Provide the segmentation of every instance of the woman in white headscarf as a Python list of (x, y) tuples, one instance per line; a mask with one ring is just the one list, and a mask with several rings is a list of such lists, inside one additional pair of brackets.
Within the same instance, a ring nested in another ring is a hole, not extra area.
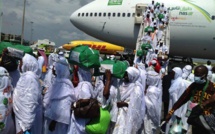
[[(75, 92), (76, 100), (74, 101), (77, 101), (81, 99), (85, 99), (96, 98), (97, 93), (96, 90), (95, 92), (91, 83), (92, 74), (92, 70), (90, 69), (82, 69), (80, 66), (78, 69), (78, 76), (79, 82), (77, 86), (76, 88), (75, 86)], [(89, 119), (79, 118), (75, 117), (73, 111), (72, 115), (69, 128), (67, 133), (70, 134), (85, 134), (85, 127), (86, 125), (89, 121)]]
[(23, 64), (20, 64), (22, 74), (19, 80), (15, 89), (14, 88), (13, 101), (13, 109), (15, 114), (16, 128), (16, 132), (18, 133), (20, 132), (31, 131), (31, 134), (41, 134), (42, 132), (42, 122), (43, 124), (42, 117), (42, 100), (41, 87), (39, 82), (39, 78), (37, 74), (38, 70), (38, 63), (36, 59), (32, 56), (26, 53), (22, 60)]
[(60, 60), (55, 63), (56, 74), (56, 78), (49, 90), (47, 90), (47, 92), (44, 97), (45, 110), (44, 114), (45, 118), (45, 125), (44, 130), (45, 128), (45, 134), (58, 134), (63, 133), (61, 134), (66, 134), (67, 131), (69, 126), (71, 115), (71, 105), (75, 100), (75, 93), (73, 85), (69, 78), (70, 73), (68, 63), (64, 60)]
[(182, 69), (183, 71), (182, 78), (191, 82), (194, 82), (194, 74), (192, 74), (192, 66), (191, 65), (187, 65)]
[(159, 84), (161, 79), (159, 74), (154, 71), (148, 71), (147, 74), (147, 78), (146, 83), (148, 87), (146, 91), (145, 99), (146, 107), (146, 115), (144, 119), (144, 130), (146, 134), (156, 134), (156, 131), (159, 126), (161, 117), (162, 98), (162, 91), (159, 87), (158, 89), (158, 84)]
[(54, 53), (51, 53), (49, 56), (48, 60), (48, 64), (49, 68), (48, 66), (48, 71), (45, 76), (44, 83), (44, 87), (48, 89), (52, 85), (55, 78), (55, 77), (52, 72), (53, 67), (55, 63), (55, 61), (56, 63), (58, 59), (58, 55)]
[[(170, 109), (183, 93), (189, 85), (188, 85), (186, 81), (182, 79), (182, 72), (181, 68), (177, 67), (176, 67), (172, 69), (172, 74), (173, 78), (172, 83), (169, 89), (170, 96), (169, 107), (169, 111)], [(169, 129), (169, 125), (174, 122), (174, 121), (176, 118), (176, 116), (182, 119), (182, 121), (184, 125), (183, 124), (183, 129), (187, 130), (188, 128), (187, 121), (186, 123), (187, 118), (185, 116), (187, 109), (187, 104), (185, 104), (177, 110), (175, 112), (173, 117), (172, 115), (171, 121), (169, 121), (168, 125), (166, 127), (166, 133), (168, 133)]]
[(14, 134), (16, 133), (15, 128), (14, 122), (12, 118), (12, 92), (13, 88), (11, 82), (8, 71), (5, 68), (1, 67), (0, 68), (0, 103), (0, 134)]
[(119, 87), (118, 95), (120, 102), (118, 100), (117, 104), (118, 110), (118, 114), (115, 126), (113, 132), (113, 134), (132, 134), (137, 133), (141, 126), (143, 121), (141, 117), (143, 111), (142, 104), (143, 88), (141, 84), (137, 81), (139, 77), (139, 70), (134, 67), (128, 67), (124, 76), (124, 81), (122, 82), (121, 83)]

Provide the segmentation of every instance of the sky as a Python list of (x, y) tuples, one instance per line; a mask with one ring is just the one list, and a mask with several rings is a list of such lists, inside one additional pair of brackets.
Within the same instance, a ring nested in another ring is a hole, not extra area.
[[(73, 40), (97, 40), (90, 36), (79, 30), (71, 23), (69, 19), (71, 14), (75, 11), (93, 0), (26, 0), (26, 12), (25, 16), (24, 39), (31, 41), (31, 34), (32, 32), (32, 41), (36, 41), (39, 39), (48, 39), (56, 43), (56, 46), (60, 46)], [(24, 0), (2, 0), (2, 10), (3, 14), (2, 19), (2, 32), (12, 34), (21, 35), (22, 29), (22, 18), (23, 14)]]

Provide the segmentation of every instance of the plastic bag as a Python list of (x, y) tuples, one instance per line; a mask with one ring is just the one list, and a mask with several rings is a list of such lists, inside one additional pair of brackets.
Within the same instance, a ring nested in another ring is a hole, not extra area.
[(170, 129), (169, 134), (183, 134), (182, 131), (183, 127), (182, 120), (180, 119), (175, 119), (175, 120), (172, 125)]
[(111, 119), (109, 111), (105, 109), (100, 108), (100, 116), (101, 117), (92, 119), (88, 125), (86, 125), (85, 129), (88, 134), (104, 134), (106, 133), (109, 126), (110, 120)]

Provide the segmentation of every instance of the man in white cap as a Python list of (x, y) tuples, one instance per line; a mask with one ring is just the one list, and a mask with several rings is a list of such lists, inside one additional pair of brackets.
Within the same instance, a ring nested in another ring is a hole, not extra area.
[(39, 81), (39, 77), (37, 74), (39, 68), (37, 60), (32, 56), (26, 53), (22, 60), (20, 66), (20, 70), (22, 74), (18, 82), (13, 94), (13, 109), (15, 114), (16, 128), (16, 133), (30, 132), (33, 134), (41, 134), (42, 132), (43, 123), (42, 118), (42, 91), (41, 86)]
[(12, 86), (10, 77), (8, 72), (5, 68), (1, 67), (0, 68), (0, 133), (3, 134), (15, 134), (16, 132), (14, 122), (12, 118), (12, 96), (13, 86)]

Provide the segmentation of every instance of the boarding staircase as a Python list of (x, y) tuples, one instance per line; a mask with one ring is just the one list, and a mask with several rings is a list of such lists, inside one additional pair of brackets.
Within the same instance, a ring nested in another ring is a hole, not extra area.
[[(138, 34), (136, 44), (136, 52), (141, 49), (141, 44), (142, 46), (143, 42), (141, 39), (145, 34), (144, 29), (146, 28), (146, 24), (145, 26), (144, 21), (143, 14), (146, 10), (147, 5), (146, 4), (138, 3), (137, 5), (136, 3), (135, 19), (135, 25), (140, 25), (139, 33)], [(163, 35), (161, 40), (163, 40), (164, 44), (168, 46), (166, 47), (168, 47), (170, 51), (170, 29), (169, 25), (165, 27), (163, 31)], [(137, 63), (137, 59), (139, 58), (135, 52), (134, 64), (135, 63)], [(152, 39), (152, 42), (156, 42), (154, 41), (157, 40), (156, 36), (153, 41)], [(169, 12), (169, 16), (170, 18), (170, 14)]]

